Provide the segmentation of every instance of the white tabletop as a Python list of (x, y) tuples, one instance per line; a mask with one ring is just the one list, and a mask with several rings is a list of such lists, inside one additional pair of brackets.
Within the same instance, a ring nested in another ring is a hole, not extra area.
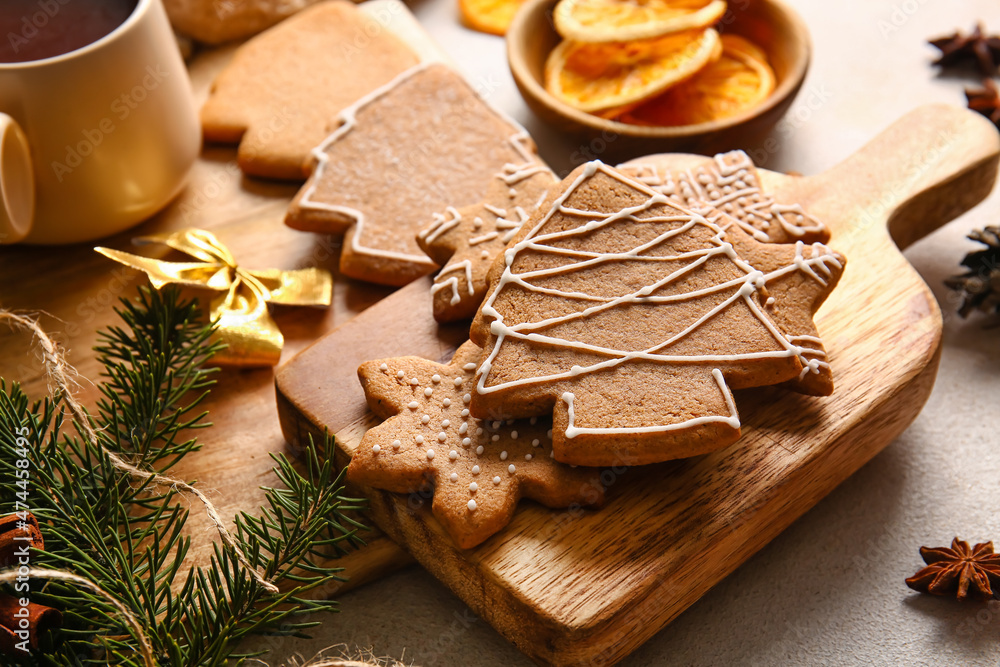
[[(979, 246), (963, 238), (972, 228), (1000, 224), (1000, 195), (996, 195), (905, 253), (935, 293), (945, 314), (944, 349), (936, 387), (920, 417), (898, 440), (629, 658), (622, 665), (996, 665), (1000, 651), (1000, 601), (988, 607), (915, 594), (902, 583), (921, 566), (918, 547), (947, 545), (955, 535), (972, 542), (1000, 538), (1000, 329), (985, 329), (983, 316), (964, 320), (953, 314), (958, 300), (942, 286), (942, 279), (957, 272), (963, 255)], [(813, 33), (814, 53), (810, 74), (784, 125), (774, 135), (779, 145), (760, 166), (812, 174), (834, 165), (908, 110), (925, 103), (944, 102), (964, 106), (963, 86), (979, 78), (940, 77), (930, 63), (937, 51), (925, 44), (926, 38), (971, 28), (978, 18), (1000, 33), (1000, 4), (993, 0), (786, 0), (799, 9)], [(310, 639), (254, 642), (277, 649), (267, 661), (277, 666), (294, 651), (307, 658), (326, 646), (343, 643), (418, 665), (527, 665), (531, 662), (422, 568), (413, 567), (341, 597), (342, 614), (327, 617)], [(536, 120), (525, 106), (508, 72), (504, 40), (467, 30), (458, 23), (455, 0), (418, 0), (412, 6), (419, 20), (473, 82), (482, 84), (490, 101), (519, 119), (533, 133), (545, 158), (561, 173), (572, 165), (568, 158), (578, 147)]]

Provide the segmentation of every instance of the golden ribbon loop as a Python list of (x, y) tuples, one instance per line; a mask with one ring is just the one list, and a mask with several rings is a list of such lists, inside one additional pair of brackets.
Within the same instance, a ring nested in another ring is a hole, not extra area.
[(211, 318), (218, 321), (217, 337), (228, 346), (213, 359), (220, 364), (248, 366), (272, 366), (278, 363), (284, 341), (283, 336), (269, 313), (268, 304), (295, 305), (322, 307), (330, 306), (332, 294), (332, 278), (329, 272), (318, 268), (295, 270), (250, 270), (239, 267), (230, 251), (210, 232), (198, 229), (134, 238), (135, 245), (157, 244), (166, 246), (195, 258), (197, 262), (172, 262), (144, 257), (104, 247), (94, 248), (102, 255), (130, 267), (145, 272), (156, 290), (168, 284), (207, 289), (222, 293), (211, 302)]

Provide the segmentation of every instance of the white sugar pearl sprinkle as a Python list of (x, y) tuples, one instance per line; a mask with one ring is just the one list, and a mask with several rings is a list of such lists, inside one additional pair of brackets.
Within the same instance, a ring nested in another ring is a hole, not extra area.
[(492, 481), (493, 481), (494, 485), (498, 485), (501, 483), (501, 479), (499, 476), (495, 476)]
[(401, 441), (399, 440), (394, 440), (392, 443), (392, 448), (398, 450), (401, 446)]
[(502, 451), (500, 455), (500, 458), (502, 461), (507, 459), (508, 455), (507, 451)]
[(403, 379), (405, 376), (405, 372), (401, 370), (397, 372), (396, 377), (400, 379)]
[(484, 447), (481, 445), (477, 447), (476, 452), (477, 455), (482, 455), (484, 451)]
[(453, 385), (456, 387), (462, 386), (461, 385), (463, 381), (461, 377), (457, 377), (453, 380)]
[(552, 438), (553, 434), (552, 428), (547, 431), (547, 436), (550, 440)]
[(511, 433), (511, 438), (513, 439), (517, 439), (518, 435), (518, 433), (516, 430), (512, 430)]
[(449, 459), (453, 461), (457, 459), (459, 456), (457, 451), (453, 450), (452, 449), (449, 453)]
[(451, 399), (447, 398), (443, 399), (442, 404), (445, 407), (449, 407), (451, 403)]
[(471, 492), (475, 492), (479, 489), (477, 483), (473, 482), (469, 484), (469, 491)]
[(508, 471), (510, 474), (514, 474), (516, 471), (516, 469), (514, 465), (512, 464), (508, 466)]
[(464, 438), (462, 441), (462, 445), (466, 447), (470, 446), (472, 442), (470, 438)]
[(443, 432), (439, 432), (437, 436), (438, 441), (443, 442), (447, 439), (447, 434)]
[(425, 425), (429, 423), (430, 419), (429, 415), (426, 414), (421, 417), (421, 423)]
[(472, 474), (477, 475), (480, 473), (480, 467), (476, 464), (472, 469)]
[(525, 460), (528, 461), (529, 461), (532, 459), (532, 455), (530, 454), (526, 454), (525, 456)]
[(468, 425), (467, 423), (463, 423), (459, 428), (459, 434), (460, 434), (464, 435), (468, 430)]
[(453, 472), (449, 477), (450, 481), (455, 482), (458, 480), (458, 474)]
[(388, 367), (386, 363), (382, 363), (380, 366), (380, 370), (384, 372), (388, 370)]
[(498, 434), (494, 434), (491, 438), (492, 442), (496, 442), (498, 441), (500, 437)]
[(448, 428), (450, 425), (450, 420), (445, 419), (445, 420), (442, 421), (441, 426), (443, 428)]
[(415, 436), (415, 441), (417, 444), (421, 444), (425, 441), (422, 435), (419, 435)]
[(482, 435), (483, 431), (484, 430), (480, 427), (477, 427), (476, 430), (476, 434), (477, 436)]
[(491, 428), (493, 429), (497, 429), (500, 427), (501, 423), (500, 421), (493, 421), (492, 424)]
[(379, 453), (381, 449), (380, 445), (376, 444), (372, 446), (372, 451), (377, 454), (378, 453)]
[(469, 510), (471, 511), (476, 509), (477, 507), (475, 500), (469, 500), (468, 505)]
[(469, 362), (471, 363), (468, 363), (463, 366), (464, 370), (469, 371), (475, 370), (476, 369), (476, 365), (477, 364)]
[(470, 414), (468, 409), (463, 409), (461, 413), (461, 416), (464, 417), (468, 417), (469, 415)]
[(428, 387), (424, 390), (424, 394), (426, 397), (430, 397), (433, 393), (433, 389)]
[(436, 374), (434, 375), (433, 375), (431, 379), (433, 383), (439, 383), (441, 380), (441, 376)]
[(411, 385), (415, 386), (419, 384), (419, 380), (416, 378), (411, 378), (410, 383)]
[(467, 404), (471, 402), (471, 394), (466, 393), (463, 397), (463, 402)]
[(419, 406), (417, 402), (413, 401), (411, 401), (407, 406), (411, 409), (417, 409)]
[(529, 421), (529, 422), (531, 425), (535, 425), (537, 422), (537, 417), (531, 417)]
[(434, 450), (429, 448), (426, 452), (426, 456), (428, 460), (432, 460), (434, 458), (435, 454)]
[(540, 446), (540, 441), (537, 439), (533, 439), (532, 441), (532, 445), (533, 447), (537, 447)]

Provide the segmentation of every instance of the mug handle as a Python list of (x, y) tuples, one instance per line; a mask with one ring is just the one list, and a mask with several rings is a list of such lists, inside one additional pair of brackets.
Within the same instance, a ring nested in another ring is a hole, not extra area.
[(7, 114), (0, 113), (0, 245), (15, 243), (25, 238), (30, 231), (33, 223), (35, 210), (35, 186), (33, 166), (27, 137), (16, 121)]

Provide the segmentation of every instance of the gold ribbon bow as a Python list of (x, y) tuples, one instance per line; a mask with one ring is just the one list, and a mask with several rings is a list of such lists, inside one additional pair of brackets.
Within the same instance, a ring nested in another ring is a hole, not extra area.
[(210, 231), (191, 229), (174, 233), (139, 237), (133, 240), (136, 245), (161, 244), (196, 258), (198, 262), (171, 262), (144, 257), (104, 247), (94, 248), (100, 254), (135, 269), (145, 272), (156, 290), (169, 283), (221, 292), (211, 303), (211, 318), (218, 321), (217, 337), (229, 346), (214, 358), (217, 363), (247, 366), (272, 366), (278, 363), (283, 345), (283, 336), (268, 311), (267, 303), (287, 305), (330, 306), (332, 291), (332, 277), (328, 271), (316, 268), (297, 270), (248, 270), (239, 267), (229, 250)]

